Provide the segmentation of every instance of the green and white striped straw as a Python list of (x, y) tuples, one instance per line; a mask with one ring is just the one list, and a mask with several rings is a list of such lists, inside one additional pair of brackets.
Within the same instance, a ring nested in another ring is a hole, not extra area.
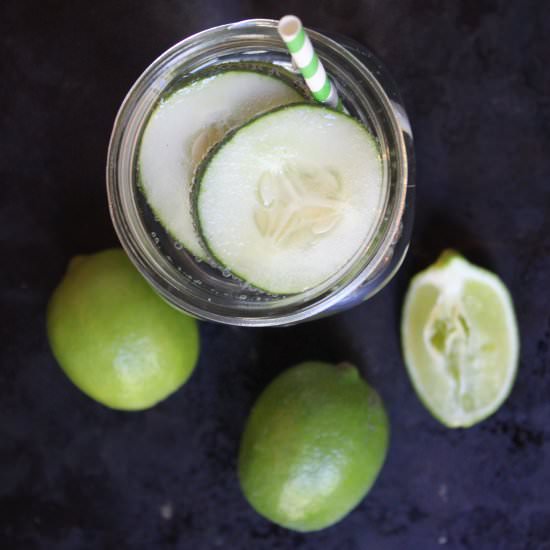
[(329, 79), (324, 68), (309, 39), (299, 18), (293, 15), (286, 15), (278, 22), (278, 32), (285, 43), (290, 53), (295, 64), (298, 68), (303, 76), (308, 87), (311, 91), (314, 98), (318, 101), (334, 108), (341, 109), (342, 105), (335, 87)]

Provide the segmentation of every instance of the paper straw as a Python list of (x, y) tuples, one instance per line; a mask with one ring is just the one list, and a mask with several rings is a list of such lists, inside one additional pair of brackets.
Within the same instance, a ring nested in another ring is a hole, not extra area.
[(298, 68), (303, 76), (308, 87), (311, 91), (314, 98), (318, 101), (334, 108), (342, 109), (342, 105), (335, 87), (329, 79), (324, 68), (309, 39), (299, 18), (293, 15), (286, 15), (278, 22), (278, 32), (285, 43), (290, 53), (295, 64)]

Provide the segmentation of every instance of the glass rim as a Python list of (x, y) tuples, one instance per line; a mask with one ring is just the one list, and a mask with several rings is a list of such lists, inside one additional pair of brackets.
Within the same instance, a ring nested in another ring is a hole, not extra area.
[[(141, 74), (127, 93), (116, 116), (108, 150), (106, 173), (109, 208), (114, 227), (121, 243), (131, 260), (146, 279), (163, 298), (176, 308), (202, 319), (228, 324), (243, 326), (276, 326), (293, 324), (317, 316), (340, 302), (357, 290), (379, 267), (387, 251), (398, 235), (405, 205), (409, 178), (409, 158), (411, 154), (405, 142), (403, 123), (396, 114), (387, 93), (374, 74), (344, 46), (324, 34), (308, 29), (312, 41), (330, 49), (337, 55), (355, 63), (369, 77), (369, 81), (385, 109), (384, 114), (389, 120), (401, 169), (401, 177), (396, 186), (398, 193), (392, 206), (391, 217), (375, 251), (366, 262), (358, 265), (364, 257), (364, 251), (358, 251), (353, 260), (326, 282), (321, 293), (317, 287), (290, 297), (295, 303), (285, 303), (281, 311), (267, 310), (262, 314), (261, 305), (256, 306), (252, 316), (242, 313), (224, 313), (222, 308), (210, 303), (201, 306), (201, 300), (181, 299), (174, 290), (182, 282), (163, 268), (161, 277), (159, 266), (150, 254), (163, 255), (148, 241), (144, 241), (142, 232), (148, 235), (144, 227), (137, 227), (137, 211), (128, 204), (129, 196), (124, 195), (118, 172), (118, 162), (129, 120), (135, 113), (137, 102), (136, 96), (147, 87), (151, 76), (163, 68), (166, 73), (170, 73), (170, 62), (187, 51), (196, 49), (200, 43), (223, 32), (251, 29), (276, 29), (277, 21), (269, 19), (248, 19), (206, 29), (183, 39), (158, 56)], [(390, 79), (393, 93), (398, 96), (394, 82)], [(335, 284), (342, 281), (344, 285), (334, 290)], [(390, 206), (388, 198), (384, 211)], [(371, 237), (372, 242), (377, 235), (376, 231)], [(383, 67), (379, 60), (373, 56), (374, 60)], [(126, 185), (132, 188), (133, 181)], [(357, 46), (368, 51), (363, 45)]]

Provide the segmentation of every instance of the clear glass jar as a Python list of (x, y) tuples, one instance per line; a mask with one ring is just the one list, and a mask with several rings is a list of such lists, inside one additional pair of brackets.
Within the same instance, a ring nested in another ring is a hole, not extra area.
[(312, 30), (309, 34), (315, 48), (349, 112), (364, 123), (377, 139), (382, 159), (385, 200), (374, 235), (342, 269), (321, 285), (299, 294), (274, 296), (260, 292), (195, 259), (167, 234), (149, 210), (137, 186), (136, 160), (140, 138), (146, 123), (163, 93), (181, 78), (222, 63), (240, 61), (268, 61), (295, 72), (285, 47), (277, 33), (275, 20), (255, 19), (212, 28), (192, 36), (175, 45), (153, 62), (139, 78), (127, 95), (116, 118), (109, 148), (107, 166), (107, 187), (110, 212), (118, 237), (131, 260), (156, 291), (174, 307), (201, 319), (241, 326), (277, 326), (293, 324), (333, 313), (352, 306), (372, 296), (388, 283), (400, 266), (408, 248), (412, 224), (414, 189), (414, 164), (411, 129), (395, 84), (381, 63), (364, 47), (339, 36), (333, 39)]

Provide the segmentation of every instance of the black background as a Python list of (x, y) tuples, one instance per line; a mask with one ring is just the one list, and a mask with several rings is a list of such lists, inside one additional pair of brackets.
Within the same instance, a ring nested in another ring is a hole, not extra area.
[[(2, 0), (0, 7), (0, 236), (1, 244), (0, 491), (0, 548), (26, 548), (343, 549), (550, 549), (550, 295), (550, 102), (549, 59), (550, 13), (545, 1), (450, 0), (230, 1), (30, 1)], [(346, 34), (367, 45), (390, 67), (404, 96), (415, 134), (417, 158), (417, 215), (410, 255), (397, 278), (374, 299), (345, 314), (289, 329), (254, 330), (202, 324), (202, 353), (198, 369), (185, 387), (154, 409), (140, 413), (117, 413), (91, 401), (72, 386), (52, 359), (45, 336), (44, 313), (49, 295), (62, 276), (70, 256), (117, 245), (106, 207), (104, 168), (108, 139), (116, 111), (130, 85), (153, 59), (182, 37), (211, 26), (250, 17), (279, 17), (287, 12), (299, 14), (308, 25)], [(313, 358), (354, 361), (384, 398), (391, 419), (392, 439), (388, 460), (372, 492), (348, 518), (326, 531), (305, 535), (278, 528), (256, 515), (240, 495), (235, 469), (239, 437), (254, 398), (279, 371), (299, 361)], [(446, 430), (430, 417), (415, 396), (401, 361), (398, 334), (400, 307), (408, 279), (447, 246), (455, 246), (473, 260), (499, 273), (514, 296), (522, 339), (520, 373), (508, 402), (491, 419), (469, 430)]]

